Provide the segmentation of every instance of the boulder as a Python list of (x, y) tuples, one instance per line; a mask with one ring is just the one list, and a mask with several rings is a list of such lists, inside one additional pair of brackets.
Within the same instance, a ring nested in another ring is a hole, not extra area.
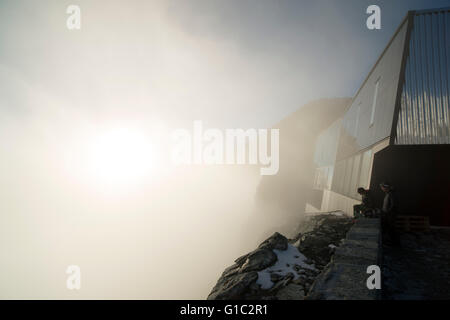
[(239, 270), (240, 273), (252, 271), (259, 271), (271, 266), (277, 261), (277, 257), (275, 253), (271, 250), (265, 249), (258, 249), (248, 255), (246, 260)]
[(305, 294), (302, 286), (292, 283), (291, 283), (286, 286), (282, 288), (277, 292), (276, 297), (280, 300), (304, 300)]
[(273, 235), (259, 245), (259, 249), (279, 250), (283, 251), (287, 249), (288, 245), (288, 241), (286, 237), (277, 232), (276, 231)]
[[(276, 232), (260, 244), (257, 249), (236, 259), (233, 265), (225, 269), (220, 278), (207, 299), (239, 300), (248, 299), (256, 300), (263, 299), (303, 300), (320, 271), (319, 269), (314, 269), (314, 266), (323, 268), (330, 263), (333, 252), (329, 247), (339, 246), (352, 224), (351, 219), (345, 216), (339, 216), (331, 214), (312, 216), (301, 229), (299, 233), (291, 240)], [(281, 252), (288, 250), (290, 245), (300, 250), (295, 258), (299, 259), (302, 253), (306, 257), (301, 262), (311, 266), (300, 265), (293, 261), (287, 260), (274, 269), (262, 274), (261, 282), (258, 281), (258, 272), (266, 269), (275, 265)], [(270, 281), (274, 284), (269, 288), (260, 284), (268, 280), (266, 276), (270, 276)], [(337, 252), (345, 251), (336, 248)], [(354, 244), (359, 242), (355, 239)], [(285, 273), (288, 267), (289, 272)]]
[(247, 273), (239, 274), (235, 276), (226, 278), (221, 278), (213, 289), (209, 296), (208, 295), (208, 300), (238, 300), (243, 299), (246, 292), (249, 286), (257, 280), (258, 276), (257, 272), (249, 272)]
[(296, 242), (297, 249), (307, 257), (314, 260), (314, 262), (322, 266), (326, 265), (330, 260), (333, 253), (330, 249), (330, 245), (336, 247), (340, 245), (341, 239), (345, 237), (346, 234), (352, 225), (351, 219), (345, 216), (325, 215), (320, 215), (312, 218), (310, 224), (315, 226), (312, 230), (302, 234), (301, 235)]

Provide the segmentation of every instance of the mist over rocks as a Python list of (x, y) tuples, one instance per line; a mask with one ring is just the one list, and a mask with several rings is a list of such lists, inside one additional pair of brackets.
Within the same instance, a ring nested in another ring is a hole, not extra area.
[(262, 177), (256, 191), (255, 198), (255, 207), (248, 225), (252, 227), (259, 229), (261, 233), (258, 243), (277, 231), (289, 236), (293, 236), (293, 226), (297, 225), (308, 200), (313, 196), (312, 191), (315, 171), (314, 156), (316, 140), (320, 133), (345, 113), (349, 106), (352, 98), (329, 98), (316, 100), (306, 104), (272, 127), (279, 130), (279, 172), (275, 175)]
[(330, 261), (335, 248), (339, 246), (353, 223), (351, 218), (340, 213), (331, 213), (305, 217), (296, 229), (297, 234), (294, 238), (289, 239), (277, 232), (265, 240), (254, 250), (236, 259), (230, 267), (226, 268), (208, 296), (208, 300), (249, 300), (253, 299), (290, 300), (303, 300), (317, 277)]

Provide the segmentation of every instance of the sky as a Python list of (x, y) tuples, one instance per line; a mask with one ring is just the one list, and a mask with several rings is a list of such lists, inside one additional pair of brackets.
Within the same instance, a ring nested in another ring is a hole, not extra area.
[[(265, 127), (272, 125), (307, 102), (320, 98), (350, 96), (354, 94), (408, 10), (447, 6), (449, 1), (369, 1), (357, 0), (335, 1), (324, 0), (314, 1), (128, 1), (125, 6), (122, 1), (76, 1), (82, 11), (82, 28), (78, 31), (68, 31), (65, 25), (66, 16), (65, 10), (71, 1), (3, 1), (0, 5), (0, 65), (4, 69), (0, 85), (9, 94), (3, 98), (2, 109), (15, 114), (28, 108), (25, 101), (18, 101), (13, 78), (56, 101), (63, 100), (64, 106), (114, 118), (121, 114), (126, 105), (126, 113), (144, 110), (156, 118), (164, 118), (168, 121), (202, 119), (214, 125), (244, 127), (248, 126)], [(371, 4), (378, 4), (382, 11), (382, 29), (373, 31), (366, 29), (366, 8)]]
[[(178, 298), (193, 299), (204, 298), (225, 266), (252, 246), (237, 235), (252, 208), (251, 200), (259, 179), (247, 171), (218, 172), (213, 169), (172, 169), (164, 165), (169, 130), (176, 128), (190, 128), (194, 120), (202, 120), (206, 126), (220, 128), (266, 128), (272, 126), (306, 103), (316, 99), (353, 96), (409, 9), (417, 9), (448, 6), (450, 1), (411, 0), (371, 1), (359, 0), (271, 1), (265, 0), (237, 1), (131, 1), (64, 1), (0, 0), (0, 262), (0, 298)], [(66, 265), (79, 264), (83, 271), (83, 289), (78, 293), (68, 291), (64, 286)], [(381, 6), (382, 30), (366, 29), (366, 9), (371, 3)], [(68, 30), (66, 8), (73, 3), (81, 8), (81, 30)], [(121, 155), (134, 152), (137, 157), (150, 158), (151, 167), (132, 168), (133, 163), (120, 167), (127, 159)], [(122, 128), (131, 128), (124, 137)], [(110, 166), (112, 158), (121, 160)]]

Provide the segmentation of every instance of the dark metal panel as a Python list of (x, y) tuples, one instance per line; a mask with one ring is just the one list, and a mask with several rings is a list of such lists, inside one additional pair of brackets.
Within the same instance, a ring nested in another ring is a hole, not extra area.
[(410, 215), (429, 216), (431, 221), (432, 225), (450, 226), (450, 203), (447, 198), (450, 191), (450, 172), (447, 167), (450, 160), (450, 145), (392, 145), (378, 152), (374, 156), (370, 187), (375, 205), (381, 207), (384, 196), (379, 186), (380, 182), (388, 181), (393, 185), (396, 195), (398, 214)]

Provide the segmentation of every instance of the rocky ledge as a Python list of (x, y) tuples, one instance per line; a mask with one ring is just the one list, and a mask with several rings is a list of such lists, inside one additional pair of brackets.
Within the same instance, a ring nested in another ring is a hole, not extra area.
[(235, 263), (225, 270), (207, 298), (210, 300), (235, 300), (258, 299), (303, 300), (315, 280), (330, 261), (335, 249), (340, 246), (346, 234), (352, 225), (352, 219), (340, 213), (314, 215), (303, 220), (297, 229), (295, 238), (289, 239), (277, 232), (260, 244), (257, 249), (235, 260)]
[(381, 238), (380, 233), (380, 223), (379, 219), (375, 219), (359, 218), (353, 225), (347, 233), (346, 238), (336, 250), (332, 257), (331, 261), (315, 281), (309, 292), (307, 299), (314, 300), (375, 300), (380, 298), (380, 290), (370, 289), (367, 286), (367, 280), (369, 276), (367, 272), (367, 267), (375, 265), (379, 265), (380, 259), (380, 250), (379, 250)]

